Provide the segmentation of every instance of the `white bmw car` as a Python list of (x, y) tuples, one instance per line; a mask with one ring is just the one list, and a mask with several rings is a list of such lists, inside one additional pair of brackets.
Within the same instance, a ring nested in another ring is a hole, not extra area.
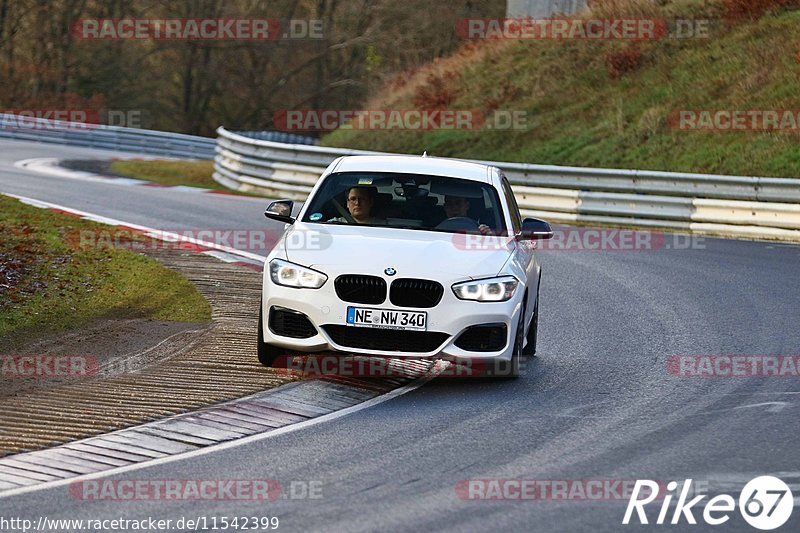
[(270, 367), (283, 355), (320, 352), (377, 356), (445, 359), (463, 364), (479, 362), (488, 376), (518, 376), (521, 358), (535, 353), (541, 268), (534, 253), (535, 241), (553, 236), (549, 224), (536, 218), (522, 220), (511, 187), (500, 169), (486, 165), (424, 156), (353, 156), (338, 158), (326, 169), (295, 218), (291, 199), (271, 203), (264, 216), (287, 224), (286, 230), (265, 261), (258, 336), (259, 362)]

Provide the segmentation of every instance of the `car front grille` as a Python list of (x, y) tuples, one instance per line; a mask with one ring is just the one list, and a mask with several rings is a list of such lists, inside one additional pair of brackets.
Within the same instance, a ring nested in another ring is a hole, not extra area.
[(336, 278), (334, 285), (337, 296), (343, 301), (352, 303), (367, 304), (380, 304), (384, 302), (386, 298), (387, 285), (384, 279), (375, 276), (361, 275), (343, 275)]
[(274, 334), (282, 336), (301, 339), (312, 337), (318, 333), (306, 315), (302, 313), (284, 308), (278, 307), (271, 307), (269, 315), (269, 328)]
[(471, 326), (460, 335), (454, 344), (458, 347), (466, 351), (475, 352), (492, 352), (502, 350), (506, 345), (507, 329), (505, 324), (487, 324), (481, 325)]
[(442, 285), (435, 281), (420, 279), (398, 279), (392, 282), (390, 292), (390, 301), (395, 305), (399, 307), (430, 308), (435, 307), (441, 300), (444, 293), (444, 289)]
[(339, 325), (325, 325), (321, 327), (335, 343), (343, 347), (394, 352), (428, 353), (434, 351), (446, 341), (449, 334), (438, 332), (431, 332), (368, 328)]

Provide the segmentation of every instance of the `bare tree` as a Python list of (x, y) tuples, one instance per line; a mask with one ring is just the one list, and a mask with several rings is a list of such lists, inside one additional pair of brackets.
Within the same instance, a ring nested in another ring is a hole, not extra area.
[[(503, 16), (503, 0), (457, 0), (447, 3), (419, 0), (169, 0), (0, 0), (0, 103), (6, 106), (58, 106), (77, 105), (139, 110), (150, 116), (153, 128), (211, 135), (219, 124), (242, 129), (271, 128), (275, 111), (301, 107), (324, 108), (356, 108), (391, 75), (419, 66), (460, 46), (453, 27), (460, 16)], [(72, 26), (82, 18), (116, 19), (131, 18), (267, 18), (285, 20), (322, 20), (322, 39), (280, 39), (267, 41), (133, 40), (80, 40), (73, 35)]]

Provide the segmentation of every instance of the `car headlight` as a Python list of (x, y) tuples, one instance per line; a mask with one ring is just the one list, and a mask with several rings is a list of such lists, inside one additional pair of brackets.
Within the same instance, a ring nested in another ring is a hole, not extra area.
[(506, 301), (512, 298), (519, 283), (517, 279), (512, 276), (503, 276), (501, 277), (478, 280), (460, 283), (453, 285), (452, 290), (457, 297), (462, 300), (468, 300), (484, 302), (501, 302)]
[(321, 287), (328, 279), (326, 275), (317, 271), (280, 259), (274, 259), (269, 263), (270, 271), (270, 275), (273, 282), (279, 285), (297, 288), (306, 288), (317, 289)]

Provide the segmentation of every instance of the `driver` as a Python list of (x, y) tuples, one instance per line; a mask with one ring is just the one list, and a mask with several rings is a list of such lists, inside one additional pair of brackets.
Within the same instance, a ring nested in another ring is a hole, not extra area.
[[(465, 217), (469, 217), (468, 212), (470, 207), (470, 203), (468, 199), (460, 196), (446, 195), (444, 201), (443, 207), (447, 218)], [(491, 229), (488, 225), (479, 223), (478, 226), (480, 233), (486, 235), (491, 233)]]
[[(376, 190), (372, 187), (353, 187), (348, 190), (347, 199), (347, 208), (353, 220), (358, 224), (385, 224), (385, 220), (372, 216), (372, 210), (375, 202)], [(344, 217), (338, 217), (328, 220), (332, 222), (348, 223), (349, 221)]]

